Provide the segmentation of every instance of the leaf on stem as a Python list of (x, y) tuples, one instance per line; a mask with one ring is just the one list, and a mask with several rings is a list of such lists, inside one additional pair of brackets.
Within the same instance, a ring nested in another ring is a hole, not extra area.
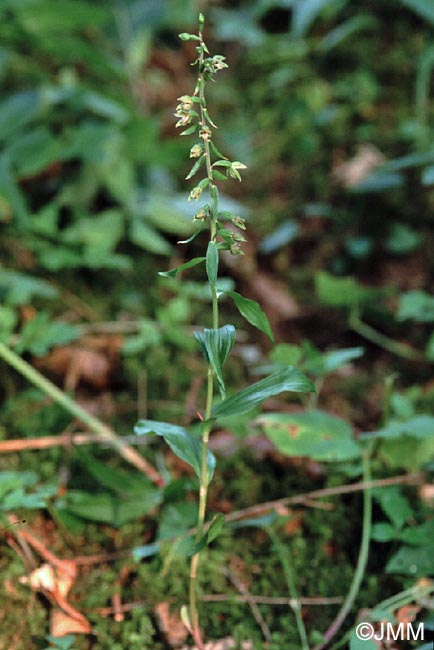
[[(177, 456), (193, 467), (200, 480), (201, 477), (202, 442), (191, 434), (183, 427), (169, 423), (150, 420), (140, 420), (134, 428), (134, 432), (138, 435), (144, 435), (150, 433), (154, 433), (159, 436), (163, 437), (173, 452)], [(209, 449), (207, 449), (207, 481), (211, 481), (216, 463), (215, 457)]]
[[(165, 277), (175, 278), (182, 271), (186, 269), (191, 268), (205, 261), (206, 257), (198, 257), (192, 259), (187, 262), (182, 264), (179, 266), (168, 271), (163, 272), (159, 272), (158, 275)], [(186, 242), (179, 242), (182, 243), (188, 243)]]
[(250, 410), (259, 405), (268, 398), (286, 391), (301, 392), (315, 392), (315, 386), (303, 373), (292, 366), (288, 366), (277, 371), (265, 378), (244, 389), (220, 403), (213, 409), (212, 416), (216, 418), (242, 414)]
[(253, 300), (244, 297), (240, 294), (234, 291), (226, 292), (232, 299), (241, 315), (252, 325), (267, 335), (272, 342), (274, 342), (274, 338), (269, 321), (265, 313), (257, 302)]
[(206, 269), (209, 282), (212, 286), (215, 286), (217, 281), (218, 272), (219, 256), (217, 244), (213, 241), (210, 241), (208, 245), (206, 256)]
[(197, 172), (205, 160), (205, 156), (203, 154), (194, 164), (187, 176), (184, 178), (187, 180), (191, 179)]
[(222, 368), (228, 357), (235, 341), (235, 329), (233, 325), (226, 325), (217, 329), (204, 329), (203, 332), (193, 332), (206, 361), (212, 366), (215, 372), (219, 385), (222, 400), (225, 396), (225, 386), (222, 373)]

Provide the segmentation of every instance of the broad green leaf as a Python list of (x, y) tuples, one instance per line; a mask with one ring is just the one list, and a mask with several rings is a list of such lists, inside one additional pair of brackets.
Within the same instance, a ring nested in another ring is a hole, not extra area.
[(412, 517), (413, 511), (408, 501), (403, 495), (399, 486), (391, 486), (372, 491), (373, 495), (390, 521), (396, 529), (400, 529)]
[(349, 348), (318, 354), (306, 359), (302, 366), (304, 370), (318, 376), (323, 376), (336, 370), (353, 360), (361, 357), (364, 353), (364, 347), (356, 347), (354, 348)]
[(427, 541), (426, 546), (419, 547), (401, 546), (395, 555), (393, 555), (386, 567), (386, 573), (391, 574), (398, 574), (411, 576), (415, 578), (420, 578), (434, 575), (434, 555), (432, 551), (432, 539)]
[(343, 278), (334, 276), (324, 271), (320, 271), (315, 276), (315, 288), (318, 299), (325, 304), (335, 307), (350, 307), (367, 301), (384, 294), (384, 290), (380, 290), (368, 288), (361, 285), (353, 278), (349, 276)]
[(158, 254), (170, 254), (171, 248), (170, 244), (151, 226), (139, 219), (133, 219), (130, 226), (129, 237), (131, 242), (150, 252)]
[(403, 4), (433, 25), (434, 25), (434, 5), (432, 0), (401, 0), (402, 5)]
[(80, 337), (80, 331), (78, 327), (69, 323), (60, 321), (50, 321), (48, 313), (44, 311), (39, 313), (24, 324), (20, 332), (20, 337), (15, 349), (20, 354), (26, 351), (30, 352), (36, 356), (44, 356), (53, 347), (59, 345), (64, 345)]
[(398, 308), (397, 319), (401, 321), (408, 320), (410, 319), (420, 323), (429, 322), (434, 322), (434, 295), (429, 294), (421, 290), (415, 290), (401, 294)]
[(301, 347), (292, 344), (282, 343), (278, 343), (275, 347), (270, 353), (270, 359), (274, 364), (295, 365), (300, 361), (303, 356), (303, 351)]
[(0, 267), (0, 292), (5, 296), (3, 300), (7, 303), (13, 305), (20, 305), (28, 303), (35, 296), (48, 299), (54, 298), (58, 295), (58, 291), (50, 283), (45, 280), (39, 279), (30, 275), (23, 273), (6, 269)]
[(430, 519), (417, 526), (412, 527), (408, 527), (403, 530), (400, 535), (400, 539), (407, 544), (417, 546), (425, 546), (428, 540), (434, 540), (434, 519)]
[(381, 445), (379, 449), (379, 455), (386, 465), (392, 468), (404, 468), (410, 471), (414, 471), (418, 468), (422, 468), (430, 462), (434, 457), (434, 436), (417, 438), (403, 435), (396, 438), (384, 439), (381, 441)]
[(226, 325), (217, 329), (204, 329), (203, 332), (194, 332), (195, 337), (207, 362), (211, 364), (216, 374), (222, 398), (224, 399), (225, 395), (225, 386), (222, 373), (222, 368), (228, 357), (235, 341), (235, 329), (233, 325)]
[(293, 5), (292, 23), (291, 30), (292, 36), (303, 38), (305, 37), (311, 26), (324, 8), (335, 5), (337, 0), (294, 0), (290, 3)]
[(16, 171), (17, 175), (21, 178), (35, 174), (46, 168), (60, 157), (61, 153), (61, 146), (60, 141), (53, 136), (47, 127), (40, 127), (28, 133), (25, 133), (15, 139), (8, 149), (8, 155)]
[(156, 543), (151, 543), (146, 545), (133, 548), (132, 553), (133, 559), (136, 561), (156, 555), (160, 550), (162, 544)]
[(131, 496), (121, 497), (107, 492), (97, 493), (78, 490), (70, 490), (67, 494), (56, 501), (55, 506), (60, 512), (66, 512), (86, 520), (102, 522), (116, 526), (120, 526), (139, 517), (144, 515), (161, 502), (161, 493), (153, 492)]
[(40, 109), (41, 103), (41, 96), (39, 92), (32, 90), (25, 90), (9, 96), (4, 99), (0, 103), (0, 140), (11, 138), (16, 132), (21, 130), (24, 126), (35, 119)]
[(390, 524), (386, 522), (380, 522), (373, 525), (371, 534), (371, 538), (376, 541), (382, 543), (391, 541), (397, 538), (397, 530)]
[(231, 297), (240, 313), (249, 323), (267, 335), (272, 342), (274, 342), (274, 338), (269, 321), (265, 313), (257, 302), (253, 300), (244, 297), (238, 293), (233, 291), (231, 291), (226, 293)]
[(349, 644), (349, 650), (377, 650), (378, 646), (376, 642), (370, 639), (362, 639), (358, 637), (355, 630), (353, 630), (350, 637)]
[(361, 439), (370, 439), (374, 438), (391, 439), (407, 436), (408, 437), (421, 439), (434, 437), (434, 417), (427, 415), (417, 415), (404, 422), (392, 422), (385, 427), (375, 431), (361, 434)]
[(38, 477), (36, 473), (29, 471), (0, 471), (0, 500), (2, 500), (5, 494), (10, 491), (14, 490), (18, 488), (29, 487), (35, 486), (38, 480)]
[[(193, 468), (200, 479), (201, 473), (202, 444), (200, 440), (187, 431), (184, 427), (164, 422), (149, 420), (140, 420), (134, 428), (135, 434), (140, 435), (154, 433), (164, 438), (168, 445), (177, 456), (193, 467)], [(208, 482), (211, 480), (216, 463), (215, 457), (210, 450), (207, 450), (207, 476)]]
[(341, 419), (321, 411), (313, 411), (304, 413), (271, 413), (260, 416), (257, 420), (261, 425), (267, 435), (274, 443), (281, 453), (292, 456), (304, 456), (321, 461), (341, 461), (356, 458), (360, 455), (360, 449), (353, 437), (352, 430), (348, 423)]
[(0, 220), (8, 221), (13, 217), (21, 226), (27, 224), (29, 216), (25, 197), (11, 169), (11, 162), (7, 154), (3, 154), (0, 158)]
[(277, 370), (271, 375), (255, 383), (223, 401), (214, 408), (212, 414), (213, 417), (221, 417), (242, 414), (250, 410), (259, 405), (268, 398), (286, 391), (301, 392), (315, 392), (315, 388), (313, 384), (302, 372), (291, 366)]
[(205, 261), (206, 257), (199, 257), (192, 259), (187, 262), (182, 264), (177, 267), (165, 272), (160, 272), (157, 274), (163, 277), (168, 277), (175, 278), (182, 271), (186, 269), (191, 268)]
[(212, 241), (210, 241), (207, 248), (206, 259), (206, 270), (209, 282), (213, 286), (215, 286), (217, 281), (218, 273), (219, 256), (217, 244)]

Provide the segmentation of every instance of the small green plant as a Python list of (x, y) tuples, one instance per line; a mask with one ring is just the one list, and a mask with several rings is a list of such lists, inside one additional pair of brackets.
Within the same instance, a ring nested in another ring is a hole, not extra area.
[[(312, 382), (300, 371), (290, 365), (282, 366), (270, 375), (227, 398), (223, 372), (223, 367), (235, 342), (236, 330), (230, 323), (220, 326), (219, 309), (219, 297), (225, 293), (231, 297), (237, 309), (247, 321), (273, 339), (271, 328), (266, 315), (257, 303), (233, 291), (224, 291), (219, 284), (218, 276), (220, 251), (228, 251), (234, 255), (242, 255), (241, 244), (246, 241), (243, 233), (246, 228), (244, 219), (233, 213), (219, 210), (219, 192), (216, 182), (232, 178), (241, 181), (240, 171), (247, 168), (242, 162), (231, 160), (219, 152), (213, 140), (213, 130), (217, 128), (208, 111), (205, 92), (207, 82), (214, 80), (215, 74), (227, 67), (224, 56), (211, 55), (203, 39), (204, 16), (200, 13), (198, 34), (181, 33), (181, 40), (194, 42), (196, 46), (198, 73), (197, 81), (193, 95), (182, 95), (176, 110), (177, 127), (185, 127), (181, 136), (193, 135), (197, 138), (190, 150), (190, 156), (195, 162), (186, 177), (187, 181), (196, 176), (201, 169), (205, 174), (190, 191), (189, 200), (205, 201), (196, 212), (192, 220), (200, 226), (186, 244), (207, 228), (209, 233), (209, 239), (205, 255), (191, 260), (161, 275), (176, 277), (182, 271), (195, 266), (204, 265), (212, 301), (211, 327), (194, 332), (194, 336), (206, 362), (207, 384), (205, 410), (198, 423), (190, 431), (175, 424), (142, 419), (135, 427), (136, 434), (154, 433), (164, 438), (174, 453), (193, 467), (199, 480), (199, 499), (195, 539), (187, 538), (184, 552), (191, 557), (189, 599), (189, 606), (183, 606), (181, 611), (183, 620), (199, 648), (204, 648), (200, 629), (197, 602), (197, 580), (201, 550), (217, 537), (223, 525), (223, 516), (219, 514), (206, 523), (206, 509), (208, 490), (217, 461), (207, 446), (214, 422), (221, 417), (242, 415), (259, 405), (267, 398), (285, 391), (310, 392), (314, 390)], [(220, 403), (215, 403), (215, 383), (217, 383), (221, 398)]]

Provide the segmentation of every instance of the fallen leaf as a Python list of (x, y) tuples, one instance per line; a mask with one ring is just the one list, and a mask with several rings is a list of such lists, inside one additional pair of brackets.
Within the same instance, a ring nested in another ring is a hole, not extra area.
[(335, 166), (332, 172), (333, 177), (342, 185), (349, 188), (357, 185), (363, 181), (374, 169), (385, 161), (384, 155), (373, 144), (367, 143), (358, 146), (356, 150), (356, 154), (350, 159)]
[(35, 364), (38, 369), (52, 373), (62, 379), (65, 389), (74, 391), (80, 383), (84, 383), (96, 389), (102, 389), (109, 386), (111, 377), (119, 361), (123, 338), (118, 335), (100, 335), (98, 336), (86, 336), (70, 345), (53, 348), (48, 355), (35, 360)]
[[(219, 640), (210, 641), (204, 644), (205, 650), (234, 650), (237, 646), (236, 641), (231, 637), (226, 637), (226, 638)], [(241, 650), (253, 650), (253, 643), (250, 641), (243, 641), (241, 644)], [(197, 646), (183, 646), (180, 650), (198, 650)]]
[(167, 642), (172, 648), (177, 648), (186, 641), (189, 633), (181, 619), (176, 613), (170, 612), (169, 604), (166, 602), (161, 602), (156, 605), (154, 610), (157, 617), (160, 630), (164, 635)]
[(415, 604), (408, 604), (410, 605), (405, 605), (398, 609), (395, 615), (397, 620), (397, 624), (403, 623), (405, 626), (411, 623), (415, 620), (421, 609), (421, 607)]
[(51, 612), (50, 632), (53, 637), (61, 637), (70, 634), (89, 634), (92, 630), (90, 625), (83, 615), (72, 617), (59, 608), (53, 608)]

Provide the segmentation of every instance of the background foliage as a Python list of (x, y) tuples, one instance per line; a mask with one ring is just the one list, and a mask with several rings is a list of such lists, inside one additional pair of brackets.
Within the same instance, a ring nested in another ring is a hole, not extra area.
[[(213, 449), (219, 460), (210, 509), (220, 513), (311, 489), (339, 485), (360, 477), (359, 441), (375, 439), (374, 474), (380, 478), (404, 471), (425, 471), (420, 490), (394, 486), (374, 493), (373, 551), (353, 619), (361, 607), (373, 608), (390, 595), (433, 576), (432, 537), (433, 404), (434, 316), (433, 274), (434, 138), (433, 120), (434, 16), (431, 0), (243, 0), (209, 3), (207, 39), (231, 64), (210, 95), (219, 126), (219, 145), (231, 158), (249, 165), (242, 184), (232, 186), (221, 205), (249, 220), (249, 241), (243, 259), (226, 262), (222, 287), (260, 301), (273, 326), (275, 345), (245, 324), (227, 366), (226, 385), (230, 393), (289, 363), (309, 374), (321, 391), (303, 407), (291, 399), (222, 422)], [(0, 142), (0, 339), (122, 434), (130, 435), (138, 415), (189, 425), (202, 405), (203, 386), (195, 380), (203, 366), (190, 329), (207, 323), (209, 297), (199, 271), (191, 267), (180, 280), (156, 274), (203, 253), (201, 237), (184, 249), (176, 244), (193, 233), (191, 206), (185, 201), (189, 143), (175, 136), (173, 112), (179, 96), (192, 91), (192, 43), (179, 43), (177, 33), (194, 29), (199, 6), (192, 0), (94, 0), (5, 0), (0, 7)], [(194, 474), (153, 440), (144, 453), (163, 473), (168, 486), (158, 489), (102, 446), (55, 447), (0, 456), (0, 511), (26, 517), (29, 526), (61, 557), (134, 549), (135, 557), (86, 569), (75, 586), (78, 605), (92, 621), (95, 637), (76, 636), (66, 648), (166, 648), (172, 645), (154, 608), (158, 602), (182, 602), (186, 568), (169, 541), (194, 523)], [(291, 553), (299, 591), (303, 596), (343, 596), (350, 580), (360, 533), (361, 499), (356, 496), (335, 503), (334, 511), (289, 512), (275, 525)], [(205, 593), (236, 591), (216, 567), (226, 565), (256, 593), (272, 596), (286, 592), (277, 552), (263, 527), (225, 528), (211, 553), (203, 584)], [(75, 430), (71, 417), (2, 363), (0, 440), (31, 439)], [(46, 602), (38, 601), (27, 630), (16, 626), (30, 597), (29, 587), (17, 586), (11, 599), (8, 588), (24, 570), (15, 550), (2, 543), (3, 597), (11, 601), (5, 612), (5, 647), (44, 648), (49, 629)], [(245, 604), (207, 603), (205, 623), (210, 638), (248, 639), (261, 648), (262, 631)], [(298, 647), (291, 611), (264, 607), (261, 611), (271, 632), (272, 648)], [(123, 602), (145, 599), (121, 624), (100, 615), (97, 609), (108, 606), (121, 568), (129, 577), (123, 587)], [(334, 607), (304, 611), (312, 645), (334, 616)], [(304, 434), (291, 440), (285, 432), (296, 424)], [(232, 301), (223, 301), (223, 312), (234, 318)], [(432, 614), (415, 602), (428, 627)], [(343, 574), (330, 580), (338, 563)], [(330, 443), (316, 439), (322, 430)]]

